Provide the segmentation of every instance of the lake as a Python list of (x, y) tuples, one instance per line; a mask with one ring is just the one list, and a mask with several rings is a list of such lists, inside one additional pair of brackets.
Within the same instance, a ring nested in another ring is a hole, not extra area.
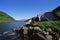
[(25, 22), (21, 21), (23, 22), (12, 22), (4, 23), (0, 23), (0, 34), (2, 34), (4, 32), (12, 32), (13, 27), (14, 28), (17, 28), (25, 24)]

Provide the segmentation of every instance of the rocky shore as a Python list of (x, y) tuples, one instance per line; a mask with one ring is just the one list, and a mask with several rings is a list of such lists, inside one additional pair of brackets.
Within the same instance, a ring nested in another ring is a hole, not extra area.
[(14, 28), (12, 31), (14, 32), (9, 34), (8, 32), (4, 32), (2, 36), (0, 33), (0, 40), (60, 40), (60, 34), (58, 30), (55, 30), (57, 31), (50, 29), (52, 28), (45, 28), (35, 25), (35, 26), (31, 24), (25, 24), (27, 25), (23, 25), (23, 26), (18, 28)]
[[(18, 34), (19, 33), (22, 39), (23, 40), (60, 40), (60, 36), (59, 32), (56, 31), (58, 30), (55, 31), (50, 28), (45, 28), (35, 25), (36, 26), (29, 24), (25, 25), (20, 29), (16, 30), (15, 30)], [(17, 32), (17, 31), (18, 31), (19, 32)]]

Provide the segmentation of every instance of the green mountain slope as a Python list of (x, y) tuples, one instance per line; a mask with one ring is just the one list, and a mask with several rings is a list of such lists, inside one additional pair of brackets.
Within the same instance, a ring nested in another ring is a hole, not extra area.
[(12, 17), (5, 13), (1, 11), (0, 12), (0, 22), (11, 22), (15, 21)]
[(59, 6), (52, 11), (55, 13), (60, 17), (60, 6)]

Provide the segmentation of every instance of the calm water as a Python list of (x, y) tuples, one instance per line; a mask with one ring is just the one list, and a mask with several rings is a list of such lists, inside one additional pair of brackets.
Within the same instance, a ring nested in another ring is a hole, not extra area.
[(12, 32), (12, 31), (13, 28), (17, 28), (25, 24), (25, 22), (11, 22), (9, 23), (0, 23), (0, 34), (2, 34), (4, 32)]

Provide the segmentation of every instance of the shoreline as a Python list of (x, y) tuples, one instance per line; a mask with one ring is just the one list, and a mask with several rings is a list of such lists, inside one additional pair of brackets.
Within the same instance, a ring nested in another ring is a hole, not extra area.
[[(6, 32), (4, 34), (7, 37), (8, 36), (8, 39), (9, 39), (9, 36), (10, 38), (12, 40), (12, 39), (21, 39), (21, 40), (35, 40), (35, 39), (38, 39), (38, 40), (47, 40), (48, 39), (48, 40), (57, 40), (57, 39), (60, 40), (60, 34), (52, 30), (51, 28), (44, 28), (36, 25), (35, 26), (30, 24), (25, 24), (25, 25), (23, 25), (22, 27), (16, 28), (12, 30), (13, 32), (9, 34), (8, 32)], [(55, 37), (52, 36), (54, 35)], [(5, 38), (5, 39), (7, 39)], [(2, 35), (1, 35), (2, 36)], [(37, 37), (36, 36), (37, 36)], [(16, 37), (16, 38), (15, 37)], [(35, 37), (36, 37), (36, 38)], [(56, 39), (55, 39), (56, 38)]]

